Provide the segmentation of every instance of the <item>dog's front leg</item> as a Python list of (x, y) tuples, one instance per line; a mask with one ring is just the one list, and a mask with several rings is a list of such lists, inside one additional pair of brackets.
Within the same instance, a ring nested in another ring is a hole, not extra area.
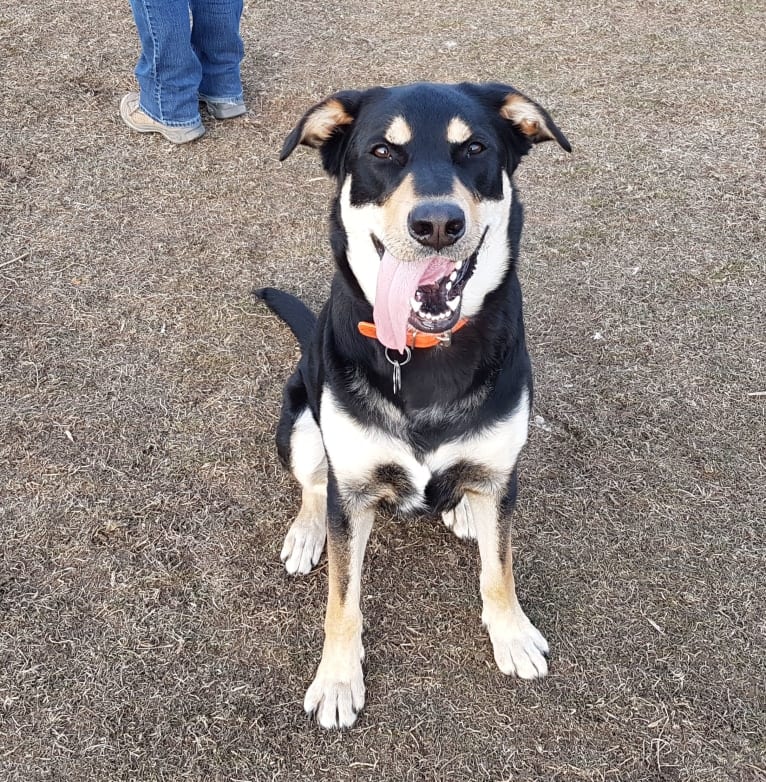
[(323, 728), (344, 728), (352, 725), (365, 702), (365, 689), (362, 667), (364, 652), (362, 641), (362, 616), (360, 606), (361, 573), (365, 551), (375, 513), (374, 506), (345, 502), (340, 495), (336, 481), (331, 474), (328, 484), (328, 545), (329, 589), (325, 625), (325, 636), (322, 657), (314, 679), (305, 696), (304, 709), (310, 714), (314, 714)]
[(501, 534), (499, 520), (500, 498), (491, 493), (466, 492), (466, 496), (470, 506), (475, 526), (481, 559), (480, 587), (483, 602), (482, 621), (487, 628), (491, 639), (496, 663), (503, 673), (529, 679), (545, 676), (548, 669), (545, 656), (548, 652), (548, 645), (545, 639), (526, 616), (517, 599), (513, 570), (510, 525), (506, 536)]

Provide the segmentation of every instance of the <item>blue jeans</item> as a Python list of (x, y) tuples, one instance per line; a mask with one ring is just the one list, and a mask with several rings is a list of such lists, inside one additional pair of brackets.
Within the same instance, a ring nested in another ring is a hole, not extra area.
[(238, 32), (244, 0), (130, 0), (142, 50), (135, 72), (140, 88), (140, 108), (153, 119), (169, 126), (188, 127), (200, 124), (199, 95), (218, 101), (242, 102), (243, 98), (239, 65), (244, 55), (244, 48)]

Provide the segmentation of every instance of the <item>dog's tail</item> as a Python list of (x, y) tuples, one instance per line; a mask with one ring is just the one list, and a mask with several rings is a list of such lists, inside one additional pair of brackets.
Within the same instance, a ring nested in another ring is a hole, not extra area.
[(267, 287), (253, 290), (253, 295), (265, 302), (273, 312), (287, 324), (299, 342), (302, 352), (306, 352), (309, 347), (311, 338), (317, 319), (316, 315), (298, 298), (290, 294), (274, 288)]

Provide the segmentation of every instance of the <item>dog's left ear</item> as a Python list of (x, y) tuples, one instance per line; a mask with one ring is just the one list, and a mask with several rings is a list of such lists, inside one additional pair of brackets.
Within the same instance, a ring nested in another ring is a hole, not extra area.
[(519, 92), (514, 91), (507, 94), (500, 109), (501, 116), (510, 121), (518, 131), (533, 143), (554, 140), (566, 151), (571, 153), (572, 149), (567, 138), (556, 125), (545, 109)]
[(280, 155), (279, 160), (284, 161), (300, 143), (320, 150), (324, 168), (332, 176), (339, 177), (342, 169), (342, 153), (348, 136), (348, 132), (356, 117), (365, 93), (354, 91), (345, 91), (336, 93), (310, 108), (285, 139)]
[(463, 85), (469, 88), (478, 88), (480, 96), (489, 102), (502, 118), (509, 121), (513, 129), (524, 140), (532, 144), (553, 140), (568, 152), (572, 151), (569, 141), (554, 122), (546, 110), (525, 95), (508, 85), (491, 83), (478, 85)]

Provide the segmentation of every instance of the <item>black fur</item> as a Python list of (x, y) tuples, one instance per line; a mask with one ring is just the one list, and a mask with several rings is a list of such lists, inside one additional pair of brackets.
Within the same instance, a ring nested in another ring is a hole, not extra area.
[(306, 352), (309, 348), (312, 333), (316, 323), (316, 315), (298, 298), (288, 293), (272, 288), (268, 287), (254, 290), (252, 294), (265, 302), (289, 327), (299, 342), (302, 351)]

